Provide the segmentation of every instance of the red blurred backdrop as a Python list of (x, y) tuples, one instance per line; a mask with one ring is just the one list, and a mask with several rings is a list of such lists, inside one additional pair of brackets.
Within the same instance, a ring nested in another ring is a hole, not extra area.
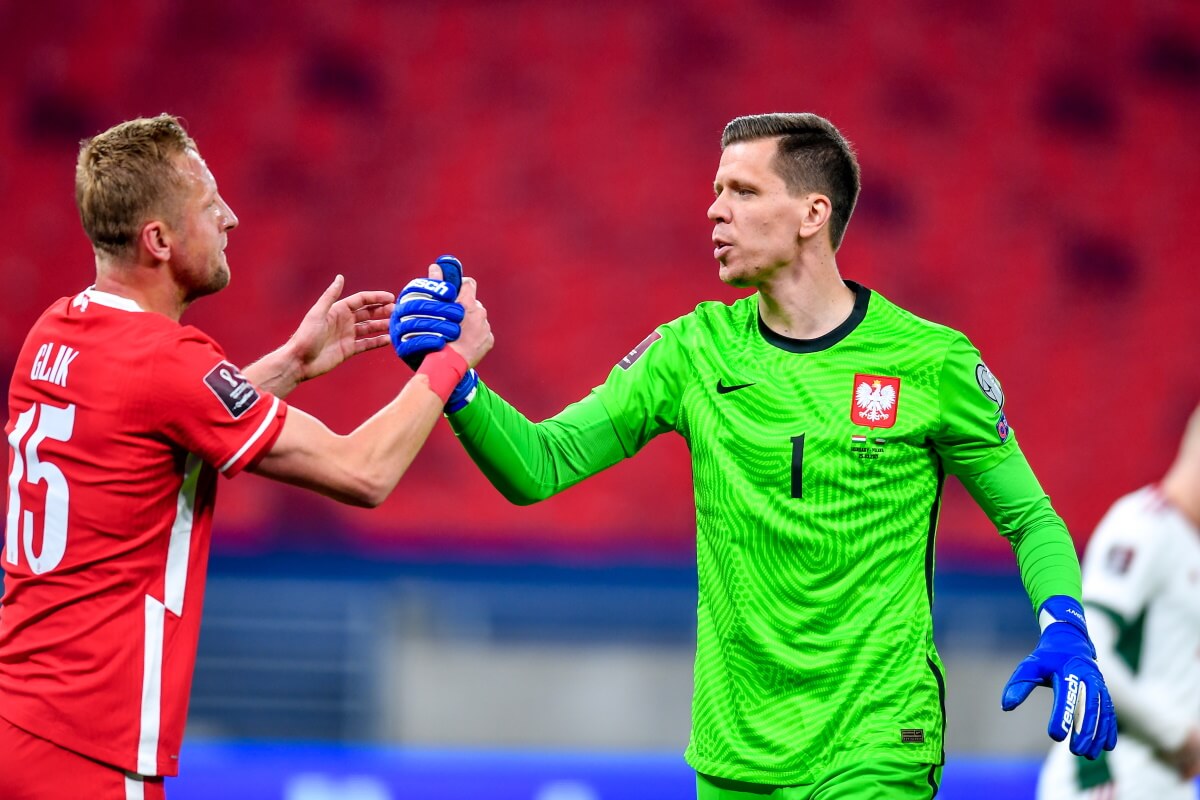
[[(865, 188), (839, 259), (842, 271), (919, 314), (966, 331), (1006, 387), (1008, 416), (1040, 478), (1081, 544), (1112, 498), (1162, 474), (1200, 392), (1195, 356), (1200, 155), (1200, 5), (1188, 2), (848, 1), (811, 6), (780, 2), (599, 3), (577, 8), (545, 0), (422, 3), (376, 0), (325, 3), (141, 0), (113, 3), (0, 0), (0, 367), (8, 374), (25, 331), (47, 304), (90, 283), (92, 260), (71, 200), (77, 141), (125, 118), (167, 111), (183, 116), (242, 223), (228, 250), (234, 281), (222, 295), (199, 302), (184, 319), (217, 336), (235, 361), (249, 362), (283, 340), (334, 273), (345, 272), (350, 288), (398, 288), (444, 251), (457, 254), (480, 285), (498, 341), (480, 373), (530, 417), (546, 417), (582, 395), (657, 324), (687, 312), (701, 300), (737, 297), (717, 280), (706, 217), (722, 126), (734, 115), (808, 109), (830, 117), (860, 150)], [(637, 458), (534, 508), (512, 508), (482, 479), (442, 424), (393, 498), (379, 511), (354, 511), (250, 476), (223, 483), (215, 545), (230, 552), (313, 546), (386, 554), (641, 560), (688, 558), (693, 518), (687, 450), (677, 437), (658, 440)], [(407, 371), (383, 350), (299, 389), (289, 400), (345, 432), (393, 395)], [(955, 483), (944, 506), (941, 558), (976, 567), (1012, 564), (1005, 544)]]

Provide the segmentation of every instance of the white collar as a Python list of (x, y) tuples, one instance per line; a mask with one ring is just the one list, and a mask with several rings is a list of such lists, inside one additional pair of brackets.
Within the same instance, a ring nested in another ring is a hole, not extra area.
[(93, 285), (76, 296), (71, 305), (85, 311), (89, 303), (96, 303), (103, 306), (133, 312), (143, 312), (144, 310), (137, 302), (129, 298), (97, 290)]

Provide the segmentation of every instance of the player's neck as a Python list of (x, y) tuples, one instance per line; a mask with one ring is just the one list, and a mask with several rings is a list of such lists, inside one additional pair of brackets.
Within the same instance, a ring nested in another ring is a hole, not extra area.
[(759, 287), (759, 311), (764, 323), (772, 330), (783, 336), (796, 339), (814, 339), (828, 333), (844, 322), (854, 310), (855, 293), (845, 285), (831, 257), (828, 262), (809, 269), (795, 269), (774, 277), (770, 283)]
[(158, 266), (123, 261), (96, 256), (97, 275), (95, 285), (96, 290), (119, 296), (136, 302), (143, 310), (162, 314), (178, 322), (187, 306), (173, 281), (168, 280), (167, 271)]

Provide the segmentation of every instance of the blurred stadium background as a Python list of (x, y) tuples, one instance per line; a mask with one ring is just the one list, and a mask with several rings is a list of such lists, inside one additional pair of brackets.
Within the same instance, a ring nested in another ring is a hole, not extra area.
[[(498, 341), (481, 374), (532, 418), (547, 416), (588, 391), (649, 330), (708, 299), (738, 296), (717, 281), (706, 217), (722, 125), (737, 114), (808, 109), (830, 117), (860, 150), (863, 196), (839, 259), (842, 271), (920, 314), (966, 331), (1005, 385), (1013, 429), (1081, 548), (1111, 499), (1161, 474), (1200, 392), (1196, 363), (1200, 181), (1200, 4), (1186, 0), (867, 0), (561, 4), (552, 0), (315, 2), (212, 0), (0, 0), (0, 368), (8, 376), (25, 331), (49, 301), (88, 285), (94, 269), (71, 199), (77, 141), (123, 119), (166, 111), (183, 116), (243, 225), (230, 238), (231, 287), (184, 318), (218, 337), (234, 361), (249, 362), (283, 340), (334, 273), (345, 272), (350, 288), (398, 288), (441, 252), (455, 252), (478, 280)], [(482, 479), (442, 424), (391, 501), (374, 512), (350, 509), (249, 476), (223, 484), (183, 773), (171, 796), (299, 800), (479, 797), (546, 800), (692, 797), (693, 779), (680, 757), (687, 736), (695, 589), (690, 478), (686, 446), (674, 438), (538, 507), (512, 508)], [(950, 678), (947, 797), (1027, 797), (1045, 743), (1045, 700), (1005, 716), (998, 708), (1002, 682), (1036, 633), (1008, 548), (956, 483), (950, 483), (940, 528), (935, 619)], [(290, 401), (347, 431), (396, 392), (407, 370), (379, 351), (295, 392)]]

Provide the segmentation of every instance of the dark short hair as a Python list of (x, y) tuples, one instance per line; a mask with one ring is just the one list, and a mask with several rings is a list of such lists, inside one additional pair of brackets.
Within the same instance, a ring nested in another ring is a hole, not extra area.
[(178, 157), (196, 148), (179, 119), (166, 113), (152, 118), (139, 118), (119, 124), (81, 144), (77, 160), (75, 184), (76, 201), (83, 228), (95, 248), (111, 255), (126, 253), (132, 248), (144, 223), (158, 214), (173, 220), (180, 212), (185, 179), (177, 164)]
[(737, 117), (726, 125), (721, 140), (722, 151), (731, 144), (769, 138), (778, 138), (778, 149), (773, 165), (792, 195), (815, 191), (828, 196), (831, 203), (830, 236), (833, 249), (838, 249), (856, 203), (860, 188), (860, 169), (851, 145), (831, 122), (813, 113), (774, 113)]

